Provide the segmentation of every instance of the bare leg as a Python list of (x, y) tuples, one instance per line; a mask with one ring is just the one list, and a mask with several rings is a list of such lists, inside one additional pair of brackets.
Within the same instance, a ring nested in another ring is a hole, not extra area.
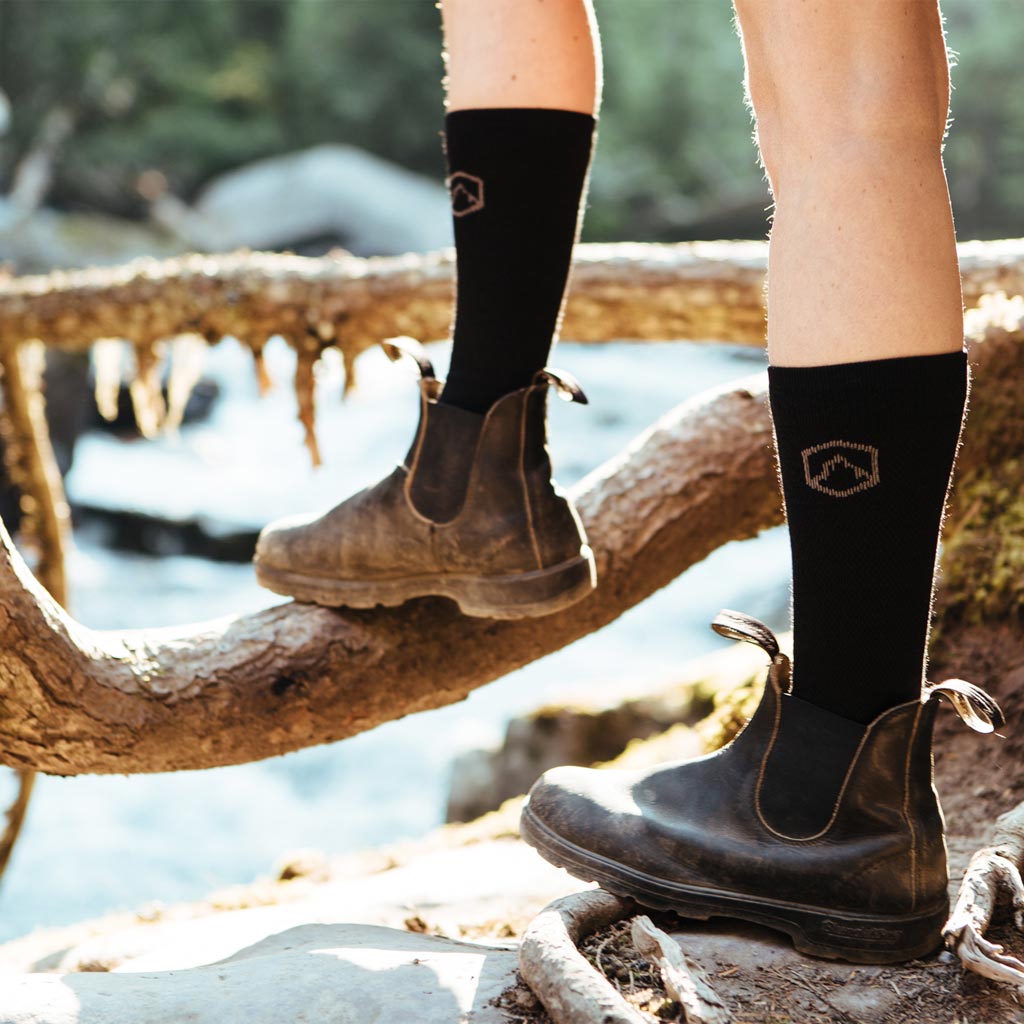
[(758, 139), (776, 204), (770, 247), (768, 345), (774, 366), (816, 365), (906, 355), (956, 351), (962, 347), (962, 306), (953, 225), (940, 151), (950, 101), (947, 61), (937, 0), (820, 0), (735, 0), (747, 63), (749, 92), (756, 116)]
[(591, 0), (441, 0), (446, 49), (448, 110), (481, 108), (524, 107), (561, 109), (596, 115), (601, 92), (601, 62), (597, 26)]
[(963, 345), (962, 303), (952, 220), (941, 154), (950, 91), (938, 0), (735, 0), (745, 51), (749, 95), (756, 115), (758, 140), (777, 206), (770, 244), (768, 328), (770, 398), (793, 557), (794, 692), (815, 704), (863, 724), (896, 703), (916, 700), (922, 684), (939, 525), (964, 410), (967, 376)]

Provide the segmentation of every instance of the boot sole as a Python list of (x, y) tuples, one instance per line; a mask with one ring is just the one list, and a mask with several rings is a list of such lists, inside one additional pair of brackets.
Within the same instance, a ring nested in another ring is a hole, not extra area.
[(497, 619), (516, 619), (547, 615), (567, 608), (588, 595), (596, 586), (596, 570), (592, 550), (584, 544), (578, 557), (546, 569), (500, 576), (430, 575), (374, 580), (342, 580), (291, 572), (255, 563), (256, 577), (259, 584), (277, 594), (331, 607), (370, 608), (378, 606), (395, 607), (413, 598), (439, 596), (454, 600), (466, 616)]
[(608, 891), (654, 909), (672, 911), (683, 917), (705, 920), (714, 917), (734, 918), (766, 926), (789, 935), (797, 951), (816, 957), (868, 964), (896, 963), (927, 956), (941, 945), (941, 930), (949, 913), (946, 900), (926, 912), (907, 915), (884, 916), (859, 914), (765, 898), (757, 898), (715, 889), (689, 886), (652, 876), (577, 846), (555, 834), (525, 805), (519, 828), (523, 840), (551, 863), (586, 881), (595, 882)]

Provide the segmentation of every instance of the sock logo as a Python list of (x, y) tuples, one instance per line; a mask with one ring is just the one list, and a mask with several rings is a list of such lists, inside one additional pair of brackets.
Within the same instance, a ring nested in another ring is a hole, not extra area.
[(461, 217), (477, 211), (484, 207), (484, 182), (480, 177), (464, 172), (456, 172), (447, 178), (447, 184), (450, 191), (452, 210), (454, 217)]
[(832, 441), (805, 449), (801, 452), (806, 482), (811, 488), (831, 496), (843, 497), (868, 489), (879, 483), (878, 450), (873, 446), (843, 441)]

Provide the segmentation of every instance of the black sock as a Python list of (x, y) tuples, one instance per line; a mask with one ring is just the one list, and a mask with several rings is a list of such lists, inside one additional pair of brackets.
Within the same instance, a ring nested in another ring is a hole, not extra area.
[(593, 142), (595, 118), (579, 112), (537, 108), (463, 109), (446, 115), (446, 144), (457, 256), (457, 285), (451, 365), (441, 401), (482, 413), (500, 396), (531, 383), (534, 374), (546, 364), (562, 305)]
[(815, 367), (769, 367), (769, 390), (790, 538), (793, 566), (794, 693), (803, 699), (863, 724), (895, 704), (917, 699), (923, 678), (938, 535), (966, 402), (968, 365), (963, 351)]

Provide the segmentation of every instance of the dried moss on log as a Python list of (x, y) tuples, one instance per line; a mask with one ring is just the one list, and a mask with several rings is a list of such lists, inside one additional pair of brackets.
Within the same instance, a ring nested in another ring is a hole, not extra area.
[[(350, 360), (384, 338), (408, 334), (425, 341), (448, 335), (453, 277), (452, 252), (364, 259), (340, 251), (318, 258), (242, 251), (223, 255), (191, 255), (164, 260), (141, 259), (120, 267), (54, 272), (44, 276), (0, 277), (0, 347), (36, 337), (52, 344), (83, 351), (99, 338), (122, 337), (140, 346), (180, 334), (194, 332), (212, 342), (231, 334), (258, 351), (267, 337), (280, 334), (296, 347), (337, 345)], [(670, 245), (630, 243), (578, 246), (562, 335), (580, 341), (685, 338), (764, 344), (764, 283), (768, 247), (760, 242), (705, 242)], [(984, 293), (1024, 294), (1024, 239), (960, 245), (965, 301), (973, 307)]]

